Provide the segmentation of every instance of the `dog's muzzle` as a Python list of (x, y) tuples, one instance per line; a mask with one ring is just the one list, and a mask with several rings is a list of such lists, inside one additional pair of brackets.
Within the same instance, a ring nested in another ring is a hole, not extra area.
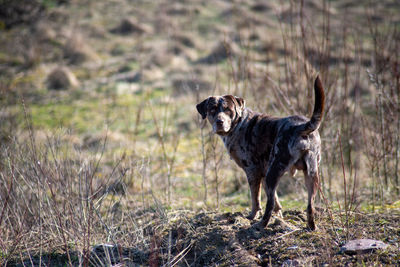
[(228, 122), (220, 119), (218, 119), (214, 122), (213, 127), (214, 133), (219, 134), (225, 134), (230, 130), (230, 126)]

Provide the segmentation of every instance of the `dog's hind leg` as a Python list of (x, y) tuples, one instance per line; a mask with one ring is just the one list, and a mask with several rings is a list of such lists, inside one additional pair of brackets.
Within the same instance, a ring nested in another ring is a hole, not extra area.
[[(282, 218), (283, 216), (281, 211), (282, 209), (282, 205), (280, 204), (278, 194), (277, 196), (277, 192), (275, 189), (274, 200), (274, 208), (273, 210), (277, 215), (278, 216)], [(266, 187), (265, 183), (266, 179), (263, 179), (263, 185), (265, 189)]]
[(274, 208), (274, 212), (275, 212), (278, 214), (276, 215), (282, 218), (283, 216), (281, 211), (282, 209), (282, 207), (279, 201), (279, 199), (276, 191), (275, 189), (274, 201), (275, 203)]
[(307, 168), (304, 170), (305, 182), (307, 188), (308, 194), (307, 216), (307, 220), (308, 226), (312, 231), (316, 229), (314, 218), (314, 200), (318, 189), (319, 183), (318, 164), (317, 159), (313, 152), (308, 151), (304, 157)]
[[(265, 182), (263, 184), (268, 198), (266, 207), (265, 212), (260, 222), (260, 226), (266, 227), (271, 217), (272, 212), (275, 208), (277, 198), (276, 197), (276, 190), (279, 180), (284, 173), (287, 169), (289, 162), (284, 162), (282, 158), (275, 158), (271, 163), (269, 167), (265, 178)], [(279, 205), (280, 207), (279, 201), (277, 201)]]

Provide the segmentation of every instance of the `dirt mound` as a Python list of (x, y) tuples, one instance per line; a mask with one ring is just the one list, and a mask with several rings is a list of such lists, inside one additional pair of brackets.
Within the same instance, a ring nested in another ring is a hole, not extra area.
[[(353, 222), (346, 227), (343, 223), (344, 215), (339, 213), (331, 214), (322, 210), (318, 219), (318, 229), (310, 232), (306, 227), (306, 216), (304, 212), (291, 210), (283, 212), (283, 218), (273, 217), (270, 223), (266, 229), (259, 229), (255, 221), (250, 221), (240, 212), (233, 213), (203, 212), (198, 214), (188, 211), (176, 211), (162, 215), (149, 211), (150, 223), (141, 230), (148, 241), (147, 245), (133, 244), (126, 246), (122, 244), (98, 244), (91, 247), (89, 257), (89, 262), (95, 266), (119, 265), (124, 266), (217, 266), (283, 266), (326, 265), (343, 266), (351, 264), (362, 263), (366, 265), (373, 265), (377, 263), (387, 265), (396, 265), (400, 256), (398, 249), (399, 242), (398, 215), (389, 213), (370, 215), (358, 213), (350, 215)], [(360, 255), (348, 255), (342, 252), (342, 247), (346, 242), (355, 237), (365, 237), (377, 239), (389, 245), (383, 250)], [(42, 262), (68, 262), (66, 254), (42, 255)], [(70, 251), (74, 260), (82, 256), (82, 252)], [(38, 262), (39, 256), (25, 261)], [(12, 266), (17, 262), (11, 261)]]
[[(233, 214), (229, 213), (220, 215), (211, 213), (211, 214), (202, 213), (192, 218), (192, 225), (196, 228), (191, 234), (186, 236), (180, 241), (178, 239), (176, 244), (192, 242), (187, 245), (192, 244), (192, 248), (187, 256), (195, 266), (209, 266), (219, 262), (230, 262), (234, 265), (245, 266), (254, 266), (258, 265), (259, 261), (254, 252), (247, 250), (243, 243), (243, 239), (244, 235), (255, 236), (254, 230), (250, 226), (250, 222), (240, 213)], [(241, 236), (245, 228), (246, 234)], [(190, 229), (186, 232), (190, 233)], [(186, 247), (184, 244), (181, 245)]]
[[(170, 225), (164, 232), (163, 250), (168, 251), (169, 245), (171, 256), (176, 255), (176, 261), (183, 258), (192, 266), (232, 265), (239, 266), (285, 266), (320, 265), (328, 264), (339, 265), (345, 265), (350, 262), (361, 261), (365, 263), (381, 262), (391, 264), (398, 252), (392, 239), (396, 234), (397, 228), (387, 227), (391, 233), (378, 234), (372, 222), (370, 229), (364, 229), (363, 235), (372, 236), (394, 245), (384, 252), (353, 256), (353, 257), (340, 253), (340, 247), (346, 240), (346, 230), (340, 227), (340, 223), (335, 219), (334, 223), (329, 222), (330, 218), (329, 214), (321, 210), (319, 224), (320, 228), (316, 231), (310, 231), (306, 229), (306, 216), (304, 212), (296, 211), (285, 211), (282, 218), (274, 217), (266, 229), (260, 229), (255, 225), (256, 221), (250, 221), (241, 213), (201, 213), (189, 218), (183, 218)], [(374, 216), (358, 214), (356, 219), (361, 225), (377, 220)], [(356, 222), (347, 229), (353, 235), (357, 235), (358, 226)], [(389, 214), (380, 216), (388, 223), (393, 221), (394, 216)]]
[(295, 227), (289, 223), (285, 223), (280, 219), (276, 219), (267, 230), (257, 228), (256, 224), (246, 219), (242, 213), (226, 213), (222, 214), (212, 213), (202, 213), (197, 215), (192, 219), (191, 224), (193, 230), (188, 229), (186, 235), (180, 240), (176, 240), (176, 244), (185, 247), (192, 245), (191, 251), (187, 254), (186, 258), (191, 260), (195, 266), (209, 266), (217, 263), (244, 266), (258, 266), (269, 260), (269, 253), (261, 254), (262, 249), (266, 247), (266, 243), (278, 238), (284, 234), (296, 231)]
[(234, 56), (240, 54), (240, 49), (235, 43), (231, 42), (219, 42), (212, 50), (208, 55), (198, 60), (197, 63), (208, 64), (216, 64), (226, 59), (231, 56)]
[(177, 33), (178, 34), (173, 34), (171, 37), (171, 39), (176, 41), (187, 47), (193, 48), (197, 45), (196, 44), (194, 40), (194, 37), (191, 36), (187, 34)]
[(64, 48), (64, 58), (68, 60), (69, 63), (74, 64), (80, 64), (88, 60), (98, 60), (99, 58), (92, 48), (88, 45), (87, 41), (79, 33), (75, 33), (67, 42)]
[(130, 34), (142, 34), (150, 32), (150, 31), (149, 27), (134, 20), (135, 19), (128, 18), (124, 18), (116, 28), (111, 29), (111, 32), (115, 34), (127, 35)]
[(47, 79), (47, 85), (49, 89), (60, 90), (64, 90), (77, 87), (79, 83), (77, 79), (73, 73), (66, 67), (56, 67), (49, 75)]
[(261, 2), (258, 2), (251, 6), (251, 10), (257, 12), (263, 12), (271, 10), (272, 8), (271, 6), (265, 3), (260, 1)]

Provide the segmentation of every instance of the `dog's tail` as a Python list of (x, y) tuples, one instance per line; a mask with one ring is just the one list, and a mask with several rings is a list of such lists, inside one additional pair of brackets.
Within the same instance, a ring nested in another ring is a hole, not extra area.
[(321, 80), (320, 79), (318, 75), (314, 83), (315, 101), (313, 113), (310, 120), (306, 123), (303, 125), (303, 129), (301, 130), (302, 134), (308, 134), (318, 129), (320, 125), (321, 122), (324, 109), (325, 101), (325, 96), (324, 91)]

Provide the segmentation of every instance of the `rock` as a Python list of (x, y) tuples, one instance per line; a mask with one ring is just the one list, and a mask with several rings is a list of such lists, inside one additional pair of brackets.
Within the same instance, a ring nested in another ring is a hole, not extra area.
[(49, 75), (46, 82), (49, 89), (60, 90), (65, 90), (78, 87), (79, 83), (75, 75), (71, 72), (69, 68), (65, 67), (56, 67)]
[(344, 245), (340, 248), (340, 252), (348, 254), (350, 255), (359, 254), (363, 254), (372, 252), (378, 249), (385, 249), (389, 246), (383, 242), (378, 240), (366, 239), (355, 239), (357, 240), (353, 240), (349, 241)]
[(124, 18), (119, 25), (115, 28), (111, 30), (112, 33), (125, 35), (132, 34), (142, 34), (150, 32), (150, 29), (145, 25), (141, 24), (138, 22), (130, 18)]

